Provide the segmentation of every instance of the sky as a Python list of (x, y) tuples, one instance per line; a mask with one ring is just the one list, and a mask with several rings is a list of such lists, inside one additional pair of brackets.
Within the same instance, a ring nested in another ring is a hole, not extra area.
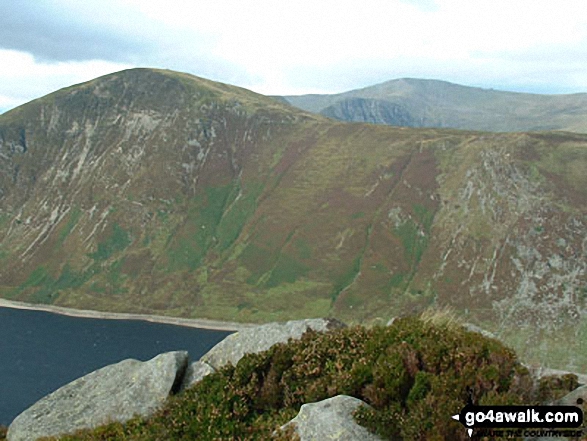
[(436, 79), (472, 86), (533, 93), (587, 93), (587, 17), (584, 0), (253, 0), (34, 0), (0, 0), (0, 113), (58, 89), (131, 67), (153, 67), (171, 69), (247, 88), (263, 94), (288, 95), (311, 93), (337, 93), (404, 77)]

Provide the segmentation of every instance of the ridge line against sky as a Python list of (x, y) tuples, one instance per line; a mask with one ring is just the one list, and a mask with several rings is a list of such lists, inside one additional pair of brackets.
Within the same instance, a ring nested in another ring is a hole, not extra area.
[(268, 95), (292, 95), (310, 93), (338, 93), (404, 77), (437, 79), (470, 86), (531, 93), (587, 93), (587, 17), (584, 0), (391, 0), (335, 1), (331, 0), (283, 2), (260, 0), (245, 2), (234, 0), (170, 0), (163, 2), (144, 0), (40, 0), (33, 2), (2, 0), (0, 4), (0, 113), (58, 89), (131, 67), (154, 67), (176, 70), (243, 87)]

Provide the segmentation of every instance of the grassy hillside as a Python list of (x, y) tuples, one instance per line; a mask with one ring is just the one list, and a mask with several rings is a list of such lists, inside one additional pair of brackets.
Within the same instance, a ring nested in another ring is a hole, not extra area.
[(352, 322), (384, 322), (393, 316), (420, 311), (431, 305), (454, 305), (467, 320), (482, 326), (514, 345), (527, 360), (570, 369), (586, 365), (587, 351), (582, 343), (587, 336), (587, 247), (585, 239), (587, 212), (587, 135), (566, 133), (498, 134), (449, 130), (402, 128), (338, 122), (301, 111), (262, 95), (184, 74), (138, 68), (114, 74), (51, 94), (0, 116), (0, 296), (10, 299), (89, 309), (138, 312), (250, 322), (333, 316)]
[(284, 97), (288, 102), (302, 109), (321, 114), (340, 120), (415, 127), (441, 127), (502, 132), (554, 130), (564, 130), (583, 133), (587, 133), (587, 94), (547, 95), (507, 92), (463, 86), (442, 81), (413, 79), (399, 79), (368, 87), (338, 94), (291, 96)]

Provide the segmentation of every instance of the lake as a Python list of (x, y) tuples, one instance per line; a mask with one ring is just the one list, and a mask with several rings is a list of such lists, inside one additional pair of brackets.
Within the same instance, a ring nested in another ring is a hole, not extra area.
[(193, 362), (232, 332), (209, 330), (135, 320), (116, 320), (72, 317), (41, 311), (24, 310), (0, 307), (0, 424), (7, 425), (21, 412), (49, 393), (81, 376), (107, 365), (129, 358), (145, 361), (163, 352), (187, 349)]

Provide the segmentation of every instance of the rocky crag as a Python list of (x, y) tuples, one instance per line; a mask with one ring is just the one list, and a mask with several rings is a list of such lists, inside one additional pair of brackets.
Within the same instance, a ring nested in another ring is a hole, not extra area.
[[(416, 129), (337, 122), (246, 90), (179, 73), (135, 68), (52, 93), (0, 116), (0, 295), (8, 299), (68, 307), (258, 323), (307, 317), (333, 316), (347, 321), (385, 322), (393, 316), (420, 311), (430, 305), (453, 305), (466, 320), (491, 331), (517, 348), (527, 361), (572, 370), (587, 363), (587, 351), (582, 343), (587, 337), (587, 135), (559, 132), (501, 134), (433, 129)], [(396, 118), (409, 118), (399, 107), (388, 108), (364, 100), (360, 106)]]

